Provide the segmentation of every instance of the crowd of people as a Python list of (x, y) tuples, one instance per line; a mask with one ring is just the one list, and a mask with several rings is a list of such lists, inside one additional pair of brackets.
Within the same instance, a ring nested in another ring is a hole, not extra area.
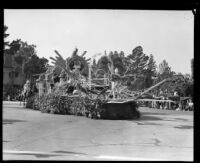
[[(177, 94), (179, 93), (175, 91), (173, 94), (171, 92), (170, 94), (162, 91), (158, 92), (160, 93), (154, 94), (152, 92), (152, 99), (155, 99), (150, 102), (145, 102), (145, 106), (152, 108), (161, 109), (170, 110), (168, 109), (179, 111), (192, 111), (194, 110), (194, 106), (193, 102), (192, 97), (181, 97)], [(171, 101), (166, 101), (169, 100)]]
[(6, 92), (3, 97), (3, 100), (11, 101), (15, 101), (18, 100), (18, 97), (22, 90), (22, 87), (17, 86), (14, 86), (7, 88)]
[(175, 101), (176, 102), (171, 102), (171, 107), (170, 107), (168, 102), (160, 101), (154, 101), (153, 100), (152, 105), (147, 104), (149, 107), (154, 108), (161, 109), (170, 110), (168, 109), (179, 111), (193, 111), (194, 109), (194, 105), (192, 99), (187, 99), (189, 100), (183, 100), (183, 101), (181, 100), (177, 102)]
[[(27, 84), (26, 82), (24, 86), (16, 86), (8, 87), (5, 92), (6, 92), (3, 97), (3, 100), (10, 101), (20, 101), (21, 96), (26, 88), (24, 88), (28, 85)], [(30, 84), (30, 81), (27, 80), (27, 82), (29, 82), (30, 89), (34, 92), (38, 92), (38, 90), (35, 84)]]

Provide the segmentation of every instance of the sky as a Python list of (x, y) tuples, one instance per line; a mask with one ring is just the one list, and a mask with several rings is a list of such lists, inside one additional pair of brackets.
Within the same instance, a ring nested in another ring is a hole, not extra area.
[(121, 10), (73, 9), (8, 9), (4, 9), (4, 25), (8, 26), (7, 33), (11, 35), (6, 40), (11, 41), (16, 39), (20, 39), (27, 42), (27, 43), (36, 45), (36, 49), (38, 57), (44, 57), (50, 60), (49, 57), (56, 57), (55, 49), (65, 58), (70, 57), (76, 46), (79, 49), (78, 54), (82, 54), (86, 50), (86, 58), (89, 58), (98, 53), (104, 54), (105, 49), (108, 54), (111, 51), (124, 51), (126, 55), (130, 54), (135, 47), (142, 46), (143, 52), (147, 55), (153, 54), (156, 64), (158, 65), (165, 59), (172, 70), (172, 71), (191, 74), (191, 59), (194, 58), (194, 17), (192, 11), (188, 10), (187, 11), (181, 10), (177, 11), (167, 10)]

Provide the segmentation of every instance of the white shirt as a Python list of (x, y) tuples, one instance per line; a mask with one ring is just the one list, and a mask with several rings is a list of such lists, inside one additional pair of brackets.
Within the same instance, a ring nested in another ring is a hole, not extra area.
[(192, 107), (193, 106), (193, 102), (189, 102), (189, 104), (188, 105)]

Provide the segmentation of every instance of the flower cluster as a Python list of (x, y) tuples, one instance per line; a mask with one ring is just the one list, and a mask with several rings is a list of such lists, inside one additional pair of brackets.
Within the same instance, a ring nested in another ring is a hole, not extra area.
[(64, 96), (57, 94), (52, 94), (54, 93), (50, 94), (47, 94), (39, 97), (38, 95), (35, 95), (30, 98), (29, 99), (27, 102), (26, 107), (32, 109), (36, 110), (40, 110), (42, 113), (61, 114), (67, 114), (83, 116), (88, 116), (86, 117), (93, 115), (94, 118), (96, 116), (102, 111), (100, 105), (106, 102), (106, 101), (102, 99), (96, 98), (90, 98), (86, 96), (85, 97), (81, 96)]

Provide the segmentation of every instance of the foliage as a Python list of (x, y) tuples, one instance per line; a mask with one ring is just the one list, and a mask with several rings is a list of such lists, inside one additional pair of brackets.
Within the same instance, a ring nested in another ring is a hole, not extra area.
[(7, 34), (6, 32), (8, 28), (8, 27), (4, 25), (4, 51), (8, 50), (7, 49), (6, 47), (10, 46), (9, 45), (9, 41), (5, 41), (5, 39), (11, 34)]
[(26, 107), (32, 109), (36, 110), (40, 110), (42, 113), (61, 114), (62, 114), (83, 115), (88, 116), (90, 112), (90, 114), (97, 114), (97, 112), (101, 112), (103, 110), (99, 110), (99, 108), (95, 107), (98, 105), (99, 106), (107, 101), (100, 99), (92, 98), (94, 99), (92, 99), (86, 96), (87, 97), (79, 96), (62, 96), (58, 94), (50, 93), (52, 94), (48, 94), (40, 96), (37, 94), (28, 99)]
[[(36, 49), (35, 51), (36, 46), (34, 45), (30, 45), (26, 42), (21, 41), (21, 39), (13, 40), (10, 44), (9, 42), (5, 42), (5, 38), (6, 38), (10, 35), (5, 33), (8, 28), (7, 26), (4, 26), (4, 49), (7, 51), (5, 52), (14, 56), (14, 57), (15, 71), (18, 72), (22, 71), (26, 76), (26, 78), (29, 77), (31, 77), (32, 74), (38, 74), (42, 73), (46, 71), (46, 67), (45, 66), (48, 61), (46, 58), (39, 58), (36, 53)], [(7, 48), (9, 49), (5, 49), (5, 46), (9, 47)]]
[(131, 73), (132, 74), (143, 74), (147, 65), (149, 57), (143, 53), (143, 48), (141, 46), (137, 46), (136, 48), (132, 50), (132, 53), (127, 56), (128, 60), (127, 67), (128, 65), (128, 69), (127, 74)]
[(30, 58), (28, 58), (30, 59), (26, 61), (23, 66), (23, 71), (26, 76), (30, 76), (34, 74), (38, 74), (43, 73), (46, 71), (46, 67), (45, 66), (48, 61), (46, 58), (40, 58), (36, 55), (34, 55)]
[(20, 42), (22, 41), (19, 39), (15, 40), (13, 40), (9, 45), (8, 53), (12, 55), (15, 55), (19, 50), (21, 46)]
[(118, 68), (120, 76), (121, 75), (123, 75), (125, 71), (125, 66), (123, 62), (123, 56), (124, 58), (123, 52), (119, 53), (116, 51), (113, 52), (115, 53), (111, 52), (110, 52), (109, 56), (112, 60), (114, 65), (114, 69)]
[(145, 72), (145, 77), (146, 75), (145, 80), (145, 88), (147, 88), (151, 86), (152, 86), (153, 82), (153, 77), (157, 76), (156, 75), (156, 63), (152, 54), (151, 53), (147, 64), (147, 68)]
[(21, 44), (20, 45), (21, 40), (20, 39), (14, 40), (10, 43), (9, 41), (5, 41), (5, 39), (11, 34), (7, 34), (6, 32), (8, 29), (8, 27), (4, 25), (4, 51), (9, 54), (14, 55), (15, 55), (20, 48)]
[(191, 61), (191, 70), (192, 78), (194, 78), (194, 58), (192, 58)]
[[(118, 73), (123, 76), (126, 75), (134, 76), (134, 78), (128, 78), (128, 80), (126, 80), (128, 87), (131, 90), (138, 90), (143, 89), (149, 87), (153, 84), (153, 81), (152, 77), (155, 76), (156, 68), (155, 62), (153, 56), (153, 55), (148, 56), (143, 53), (143, 50), (141, 46), (139, 46), (134, 49), (133, 49), (131, 54), (126, 57), (123, 51), (122, 50), (119, 54), (117, 51), (112, 52), (112, 50), (107, 57), (106, 52), (98, 61), (97, 68), (95, 69), (104, 70), (99, 72), (97, 77), (103, 77), (104, 72), (107, 74), (111, 72), (112, 74), (116, 68), (118, 69)], [(113, 67), (109, 66), (111, 62), (113, 63)]]
[(174, 84), (175, 90), (176, 91), (177, 91), (180, 96), (185, 97), (189, 96), (193, 96), (193, 82), (190, 80), (191, 79), (186, 76), (188, 75), (182, 75), (180, 72), (178, 76), (175, 77), (177, 78)]
[(161, 78), (164, 78), (162, 79), (167, 78), (172, 74), (171, 67), (170, 68), (166, 60), (164, 59), (159, 65), (158, 73), (160, 74)]
[(29, 99), (28, 97), (26, 104), (26, 108), (28, 108), (33, 109), (34, 103), (34, 101), (35, 97), (30, 97)]
[[(118, 73), (121, 75), (123, 75), (125, 71), (126, 68), (123, 61), (125, 57), (124, 54), (124, 53), (122, 50), (119, 54), (117, 51), (112, 52), (111, 50), (108, 56), (105, 51), (105, 55), (101, 57), (100, 58), (97, 63), (96, 67), (94, 66), (96, 70), (97, 73), (97, 70), (102, 70), (98, 72), (96, 77), (98, 77), (102, 78), (106, 72), (106, 75), (110, 74), (108, 73), (113, 73), (113, 72), (116, 68), (118, 69)], [(111, 61), (113, 63), (113, 67), (108, 67), (111, 65)]]
[(135, 90), (144, 89), (145, 87), (145, 73), (149, 57), (143, 53), (143, 48), (141, 46), (137, 46), (136, 48), (131, 51), (133, 52), (126, 57), (128, 58), (124, 60), (126, 67), (126, 74), (136, 75), (136, 80), (129, 79), (128, 82), (128, 86), (130, 90)]
[[(184, 75), (180, 73), (176, 74), (174, 73), (169, 76), (171, 80), (168, 82), (163, 83), (163, 84), (155, 89), (155, 91), (159, 91), (168, 92), (167, 94), (170, 96), (173, 96), (173, 94), (175, 91), (178, 92), (178, 95), (184, 97), (193, 96), (193, 82), (188, 75)], [(158, 78), (156, 81), (158, 82)]]
[(103, 77), (104, 71), (107, 75), (107, 73), (109, 73), (108, 63), (110, 63), (110, 62), (107, 56), (105, 55), (103, 56), (98, 60), (97, 65), (98, 69), (103, 70), (103, 71), (99, 72), (99, 77)]
[(21, 46), (18, 53), (19, 54), (23, 56), (24, 56), (27, 60), (29, 56), (30, 57), (34, 55), (36, 55), (36, 49), (35, 51), (36, 45), (31, 44), (30, 46), (27, 42), (20, 41), (22, 42), (20, 42)]

